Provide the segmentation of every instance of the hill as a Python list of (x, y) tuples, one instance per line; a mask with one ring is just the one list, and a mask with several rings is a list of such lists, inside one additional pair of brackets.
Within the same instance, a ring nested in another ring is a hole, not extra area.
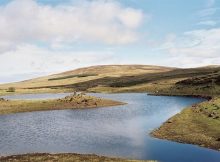
[[(33, 79), (20, 82), (0, 85), (0, 93), (5, 94), (9, 87), (14, 87), (17, 93), (21, 93), (52, 92), (81, 91), (96, 92), (147, 92), (170, 95), (174, 94), (187, 94), (196, 95), (210, 94), (210, 86), (215, 86), (218, 94), (219, 84), (220, 66), (212, 66), (196, 68), (185, 69), (165, 67), (158, 66), (140, 65), (104, 65), (102, 66), (95, 66), (84, 68), (74, 70), (52, 75)], [(215, 80), (214, 85), (213, 80)]]
[(0, 93), (5, 94), (9, 87), (15, 87), (17, 93), (22, 93), (49, 92), (62, 92), (71, 91), (75, 90), (73, 88), (69, 88), (69, 85), (80, 84), (80, 83), (84, 84), (106, 78), (106, 77), (117, 78), (134, 75), (132, 76), (134, 76), (142, 74), (148, 74), (153, 73), (166, 72), (172, 70), (173, 68), (162, 67), (158, 66), (136, 65), (105, 65), (101, 66), (95, 66), (84, 68), (82, 68), (57, 74), (52, 75), (43, 77), (36, 78), (20, 82), (5, 84), (0, 85)]

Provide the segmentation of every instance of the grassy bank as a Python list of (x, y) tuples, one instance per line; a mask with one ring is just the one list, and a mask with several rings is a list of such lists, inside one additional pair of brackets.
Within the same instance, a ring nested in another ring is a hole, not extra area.
[(17, 155), (4, 157), (0, 157), (0, 161), (3, 162), (53, 162), (83, 162), (81, 161), (88, 162), (157, 162), (155, 161), (151, 161), (133, 160), (129, 160), (117, 158), (113, 158), (95, 155), (86, 155), (81, 154), (69, 153), (58, 154), (36, 153), (38, 154), (33, 154)]
[(199, 145), (200, 146), (218, 150), (220, 151), (220, 98), (213, 98), (212, 100), (206, 101), (202, 103), (194, 105), (185, 109), (179, 114), (178, 114), (171, 118), (167, 121), (159, 128), (153, 131), (152, 134), (155, 137), (163, 139), (166, 139), (183, 143), (187, 143)]
[(0, 114), (6, 114), (24, 112), (40, 111), (51, 110), (73, 109), (83, 108), (93, 108), (111, 106), (121, 105), (125, 103), (105, 99), (79, 94), (76, 95), (72, 95), (61, 99), (45, 100), (10, 100), (0, 99)]

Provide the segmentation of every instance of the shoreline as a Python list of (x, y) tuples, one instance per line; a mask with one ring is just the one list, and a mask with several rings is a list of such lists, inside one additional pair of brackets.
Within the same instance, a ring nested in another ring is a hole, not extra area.
[(53, 161), (61, 162), (68, 161), (76, 161), (80, 162), (81, 161), (92, 162), (96, 161), (97, 162), (157, 162), (153, 160), (131, 160), (122, 158), (112, 157), (102, 156), (94, 154), (87, 154), (69, 153), (29, 153), (27, 154), (14, 155), (4, 156), (0, 156), (0, 161), (5, 162), (25, 162), (29, 161), (34, 162)]
[[(173, 116), (163, 123), (160, 127), (153, 130), (150, 134), (152, 137), (186, 144), (191, 144), (206, 148), (212, 149), (220, 152), (220, 128), (217, 127), (220, 125), (220, 117), (219, 113), (220, 111), (218, 106), (220, 102), (220, 97), (212, 97), (212, 99), (195, 104), (191, 106), (185, 108), (179, 113)], [(218, 109), (217, 110), (213, 108), (213, 105), (217, 105)]]
[(209, 95), (195, 95), (189, 94), (191, 95), (185, 94), (163, 94), (157, 93), (159, 94), (155, 93), (148, 93), (148, 95), (153, 96), (167, 96), (182, 97), (188, 97), (201, 98), (205, 99), (209, 101), (209, 100), (213, 99), (213, 96)]
[(40, 111), (59, 110), (70, 109), (88, 109), (104, 107), (118, 106), (126, 104), (122, 102), (105, 99), (97, 97), (78, 94), (76, 95), (72, 95), (59, 99), (38, 100), (9, 100), (1, 98), (0, 99), (0, 115), (3, 115), (17, 113), (29, 112)]

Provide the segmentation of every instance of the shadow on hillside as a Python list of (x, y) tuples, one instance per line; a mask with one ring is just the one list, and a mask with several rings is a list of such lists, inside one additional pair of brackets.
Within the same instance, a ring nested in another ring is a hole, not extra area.
[[(179, 84), (183, 84), (185, 83), (189, 84), (195, 80), (194, 78), (203, 77), (204, 80), (210, 82), (210, 78), (211, 79), (212, 79), (212, 75), (217, 77), (218, 78), (219, 78), (220, 74), (220, 68), (218, 67), (214, 67), (212, 68), (202, 68), (182, 69), (176, 69), (166, 72), (152, 73), (148, 74), (150, 73), (145, 74), (128, 76), (116, 77), (105, 77), (97, 79), (87, 81), (78, 83), (64, 85), (48, 86), (37, 87), (29, 88), (27, 89), (51, 88), (73, 88), (76, 90), (80, 91), (84, 91), (90, 88), (91, 88), (102, 85), (102, 86), (115, 87), (127, 87), (145, 83), (153, 83), (161, 80), (168, 79), (189, 78), (192, 80), (187, 79), (185, 80), (189, 80), (184, 82), (184, 81), (179, 83)], [(219, 83), (218, 79), (217, 79), (216, 79), (218, 84)]]

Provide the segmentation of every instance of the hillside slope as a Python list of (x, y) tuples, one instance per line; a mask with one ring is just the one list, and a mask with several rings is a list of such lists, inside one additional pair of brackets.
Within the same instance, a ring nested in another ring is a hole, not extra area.
[[(159, 66), (139, 65), (106, 65), (104, 66), (95, 66), (73, 70), (62, 73), (20, 82), (0, 85), (1, 93), (4, 95), (9, 87), (15, 87), (17, 93), (40, 92), (54, 92), (77, 91), (100, 92), (149, 92), (168, 95), (177, 94), (189, 94), (196, 95), (211, 93), (210, 89), (211, 85), (216, 87), (216, 93), (218, 93), (219, 85), (220, 66), (201, 67), (199, 68), (184, 69), (164, 67)], [(199, 83), (198, 85), (195, 85), (194, 82)], [(189, 82), (193, 82), (193, 84), (188, 84)], [(203, 84), (199, 82), (205, 82)]]
[(95, 81), (106, 77), (117, 78), (128, 76), (133, 76), (143, 74), (157, 73), (162, 72), (166, 72), (174, 69), (175, 68), (170, 68), (157, 66), (141, 65), (104, 65), (102, 66), (95, 66), (84, 68), (82, 68), (57, 74), (52, 75), (48, 76), (31, 79), (20, 82), (5, 84), (0, 85), (0, 94), (2, 91), (2, 93), (6, 92), (9, 87), (15, 87), (17, 92), (20, 93), (33, 92), (29, 89), (31, 88), (35, 88), (34, 92), (52, 92), (68, 91), (72, 91), (74, 89), (65, 88), (65, 86), (75, 84), (84, 83), (91, 81)]

